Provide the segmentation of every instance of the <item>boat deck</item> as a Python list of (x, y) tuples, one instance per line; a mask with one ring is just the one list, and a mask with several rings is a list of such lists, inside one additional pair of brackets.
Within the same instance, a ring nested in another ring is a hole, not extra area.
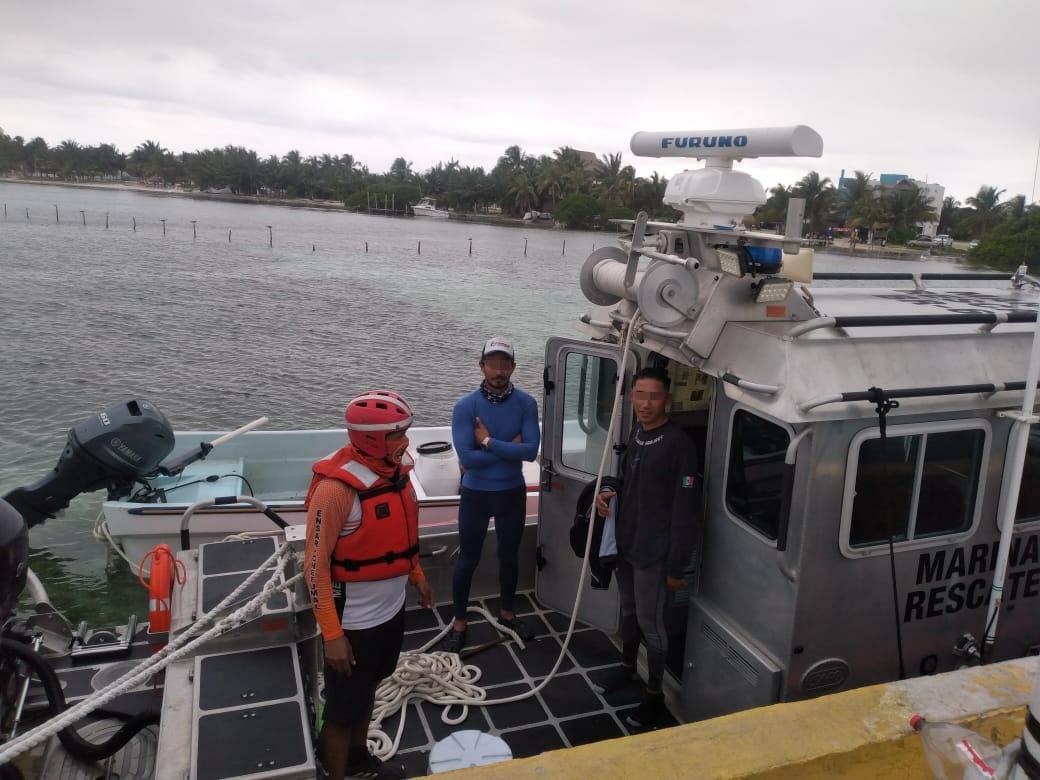
[[(457, 730), (477, 730), (503, 738), (516, 758), (632, 734), (640, 731), (627, 725), (624, 717), (638, 705), (643, 687), (638, 683), (604, 696), (591, 687), (620, 664), (621, 652), (607, 634), (578, 622), (561, 668), (547, 687), (526, 700), (502, 705), (470, 708), (466, 720), (452, 726), (441, 721), (444, 706), (426, 702), (407, 706), (405, 727), (397, 754), (389, 762), (402, 765), (410, 777), (426, 776), (433, 744)], [(479, 651), (463, 661), (480, 669), (478, 684), (485, 689), (489, 701), (525, 693), (543, 681), (557, 660), (570, 619), (539, 604), (531, 591), (517, 595), (516, 612), (537, 634), (523, 649), (511, 639)], [(146, 635), (140, 628), (131, 647), (116, 659), (60, 659), (56, 669), (69, 704), (73, 704), (151, 655)], [(96, 741), (110, 737), (122, 722), (110, 718), (116, 712), (132, 713), (161, 707), (161, 678), (147, 681), (107, 704), (102, 721), (79, 729)], [(452, 617), (452, 606), (444, 602), (432, 610), (411, 607), (406, 612), (405, 650), (419, 649), (440, 633)], [(46, 776), (80, 780), (91, 775), (94, 765), (81, 763), (59, 751), (49, 751), (36, 766)], [(466, 648), (475, 648), (501, 636), (481, 614), (471, 611)], [(155, 727), (145, 730), (132, 742), (134, 754), (125, 758), (132, 764), (140, 759), (150, 771), (158, 737)], [(27, 703), (29, 712), (38, 712), (46, 706), (42, 689), (34, 684)], [(398, 732), (400, 712), (383, 722), (382, 729), (393, 739)], [(499, 599), (473, 599), (473, 603), (496, 615)], [(671, 727), (678, 722), (667, 713), (654, 728)], [(458, 717), (459, 707), (451, 707), (449, 715)]]
[[(638, 683), (603, 697), (591, 687), (620, 664), (621, 653), (607, 634), (578, 623), (560, 670), (547, 687), (529, 699), (505, 705), (470, 708), (466, 721), (452, 726), (441, 722), (443, 707), (426, 701), (417, 709), (409, 705), (405, 728), (397, 755), (389, 761), (403, 765), (410, 777), (427, 775), (430, 750), (437, 741), (457, 730), (478, 730), (501, 737), (509, 746), (514, 757), (527, 757), (547, 751), (628, 735), (639, 731), (625, 724), (625, 715), (637, 705), (643, 688)], [(522, 651), (513, 640), (496, 645), (465, 659), (465, 663), (477, 666), (482, 673), (478, 684), (485, 688), (489, 701), (526, 692), (542, 682), (557, 660), (569, 623), (568, 617), (540, 606), (531, 592), (517, 595), (516, 614), (535, 630), (536, 636)], [(406, 614), (405, 650), (421, 648), (452, 619), (451, 604), (442, 604), (433, 610), (409, 609)], [(476, 647), (500, 635), (482, 616), (471, 612), (467, 635), (467, 647)], [(400, 713), (385, 721), (382, 728), (392, 737), (397, 733)], [(474, 601), (492, 614), (497, 614), (497, 597)], [(656, 728), (674, 726), (678, 722), (668, 714)], [(449, 714), (458, 716), (457, 706)]]

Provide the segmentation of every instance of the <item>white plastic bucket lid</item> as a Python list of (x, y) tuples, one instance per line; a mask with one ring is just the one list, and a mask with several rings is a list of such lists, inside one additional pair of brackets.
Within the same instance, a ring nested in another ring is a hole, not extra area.
[(454, 732), (436, 743), (430, 752), (429, 763), (429, 773), (433, 774), (471, 767), (482, 766), (512, 759), (512, 752), (506, 742), (499, 737), (476, 730), (462, 730)]

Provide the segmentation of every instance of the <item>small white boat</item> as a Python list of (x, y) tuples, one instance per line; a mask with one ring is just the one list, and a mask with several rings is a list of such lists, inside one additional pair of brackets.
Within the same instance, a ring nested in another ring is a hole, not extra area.
[(428, 197), (424, 197), (411, 207), (415, 216), (419, 216), (441, 218), (449, 218), (449, 210), (438, 208), (435, 199)]
[[(345, 429), (323, 430), (269, 431), (254, 430), (218, 445), (205, 458), (189, 464), (177, 475), (153, 477), (136, 484), (128, 496), (104, 502), (102, 513), (107, 534), (135, 565), (156, 545), (164, 542), (177, 549), (186, 538), (191, 548), (238, 533), (277, 531), (271, 520), (252, 506), (234, 502), (194, 512), (189, 528), (181, 529), (181, 518), (191, 503), (225, 497), (250, 496), (263, 502), (292, 525), (306, 523), (304, 500), (311, 479), (313, 463), (347, 444)], [(425, 538), (455, 532), (459, 495), (460, 466), (452, 444), (450, 426), (409, 429), (410, 452), (416, 464), (411, 476), (420, 504), (420, 533)], [(220, 438), (221, 432), (176, 432), (173, 459), (199, 450), (200, 446)], [(528, 491), (527, 513), (532, 524), (537, 516), (538, 463), (524, 463)]]

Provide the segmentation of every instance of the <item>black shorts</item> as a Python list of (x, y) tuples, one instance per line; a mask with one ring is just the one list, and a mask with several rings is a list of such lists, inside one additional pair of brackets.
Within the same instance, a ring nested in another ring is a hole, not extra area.
[(323, 718), (327, 722), (349, 726), (360, 722), (365, 719), (376, 689), (381, 681), (393, 673), (403, 644), (405, 611), (403, 606), (395, 617), (380, 625), (368, 629), (344, 631), (352, 647), (356, 663), (350, 676), (339, 672), (325, 664), (324, 681), (325, 704)]

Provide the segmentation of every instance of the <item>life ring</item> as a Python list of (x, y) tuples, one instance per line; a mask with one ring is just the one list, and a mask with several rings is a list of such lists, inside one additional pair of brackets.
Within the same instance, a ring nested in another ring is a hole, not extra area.
[(183, 584), (185, 580), (184, 562), (177, 561), (169, 545), (165, 543), (160, 543), (146, 554), (139, 564), (139, 580), (149, 593), (149, 633), (169, 632), (171, 625), (171, 594), (174, 581)]

